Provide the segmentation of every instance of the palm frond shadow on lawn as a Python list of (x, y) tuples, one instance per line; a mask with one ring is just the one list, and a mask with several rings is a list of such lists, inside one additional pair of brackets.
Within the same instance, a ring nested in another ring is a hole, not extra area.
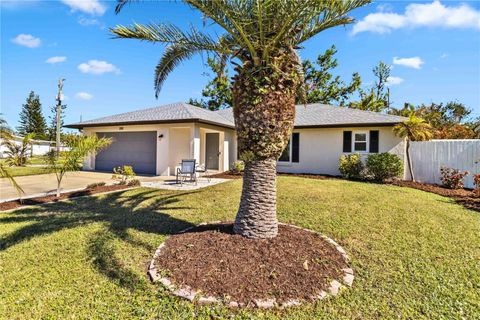
[(88, 197), (74, 200), (74, 205), (70, 202), (61, 202), (48, 204), (41, 207), (29, 208), (16, 211), (15, 217), (0, 218), (0, 224), (5, 223), (31, 222), (27, 226), (23, 227), (12, 233), (0, 238), (0, 252), (17, 244), (35, 237), (92, 223), (105, 223), (105, 228), (95, 233), (89, 242), (87, 252), (97, 270), (121, 286), (131, 290), (137, 289), (145, 286), (145, 279), (123, 266), (121, 260), (115, 256), (115, 252), (112, 248), (112, 242), (118, 239), (132, 245), (142, 247), (151, 252), (156, 249), (151, 244), (134, 239), (128, 232), (128, 228), (144, 232), (165, 235), (173, 234), (193, 225), (189, 222), (172, 217), (167, 212), (172, 210), (189, 209), (189, 207), (174, 206), (181, 198), (197, 191), (159, 195), (156, 190), (139, 191), (134, 197), (121, 197), (124, 192), (108, 194), (102, 197)]

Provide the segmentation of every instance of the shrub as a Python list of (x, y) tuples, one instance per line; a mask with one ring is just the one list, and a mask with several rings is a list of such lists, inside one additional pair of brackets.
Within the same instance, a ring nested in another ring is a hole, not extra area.
[(140, 180), (136, 179), (133, 179), (131, 180), (126, 184), (130, 187), (139, 187), (141, 184)]
[(236, 174), (241, 173), (244, 171), (245, 166), (244, 162), (240, 160), (237, 160), (232, 163), (232, 167), (231, 172)]
[(444, 166), (442, 166), (440, 170), (441, 175), (441, 179), (442, 185), (448, 188), (453, 189), (460, 189), (464, 187), (464, 183), (463, 180), (465, 176), (469, 174), (469, 172), (467, 171), (461, 171), (457, 169), (451, 168)]
[(92, 183), (87, 185), (86, 189), (93, 189), (99, 187), (104, 186), (107, 184), (104, 182), (98, 182), (96, 183)]
[(473, 179), (475, 188), (474, 189), (474, 193), (478, 196), (480, 196), (480, 174), (475, 174), (474, 176), (473, 174)]
[(344, 178), (349, 179), (361, 179), (363, 176), (364, 166), (361, 160), (360, 154), (356, 153), (357, 154), (342, 155), (339, 160), (339, 170)]
[(383, 182), (386, 180), (392, 179), (400, 176), (403, 172), (403, 164), (400, 158), (396, 155), (385, 152), (387, 153), (371, 154), (367, 156), (366, 163), (366, 170), (370, 179), (377, 181)]
[(129, 179), (134, 177), (136, 175), (132, 167), (133, 166), (124, 165), (113, 169), (114, 174), (112, 178), (116, 180), (119, 180), (119, 184), (121, 185), (125, 185)]

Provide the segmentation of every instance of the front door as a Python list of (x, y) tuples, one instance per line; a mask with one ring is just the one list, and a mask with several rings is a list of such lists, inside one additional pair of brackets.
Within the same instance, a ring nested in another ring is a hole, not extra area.
[(219, 168), (219, 133), (206, 133), (206, 153), (205, 157), (206, 161), (206, 168), (212, 170), (218, 170)]

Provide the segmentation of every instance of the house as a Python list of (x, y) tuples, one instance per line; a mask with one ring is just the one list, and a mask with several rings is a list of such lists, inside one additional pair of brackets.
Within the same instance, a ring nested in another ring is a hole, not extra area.
[[(131, 165), (138, 174), (172, 175), (182, 159), (193, 158), (200, 164), (204, 164), (209, 170), (222, 172), (228, 170), (232, 162), (237, 159), (237, 146), (232, 109), (211, 111), (183, 103), (174, 103), (158, 107), (119, 114), (68, 125), (66, 127), (79, 129), (84, 133), (113, 138), (114, 142), (108, 147), (85, 161), (84, 168), (88, 170), (111, 171), (114, 166)], [(404, 120), (402, 117), (341, 107), (320, 104), (296, 105), (295, 125), (291, 140), (278, 162), (278, 171), (286, 173), (310, 173), (338, 175), (338, 161), (342, 154), (356, 152), (363, 154), (382, 152), (389, 152), (397, 154), (404, 160), (404, 139), (395, 136), (391, 129), (394, 125)]]

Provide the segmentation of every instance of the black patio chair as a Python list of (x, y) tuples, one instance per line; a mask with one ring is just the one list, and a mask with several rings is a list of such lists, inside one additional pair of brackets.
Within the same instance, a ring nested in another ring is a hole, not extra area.
[(196, 170), (196, 160), (194, 159), (183, 159), (181, 163), (181, 164), (180, 168), (177, 168), (176, 177), (176, 183), (181, 183), (182, 185), (185, 180), (186, 182), (186, 178), (190, 177), (190, 182), (195, 182), (195, 184), (197, 183)]

